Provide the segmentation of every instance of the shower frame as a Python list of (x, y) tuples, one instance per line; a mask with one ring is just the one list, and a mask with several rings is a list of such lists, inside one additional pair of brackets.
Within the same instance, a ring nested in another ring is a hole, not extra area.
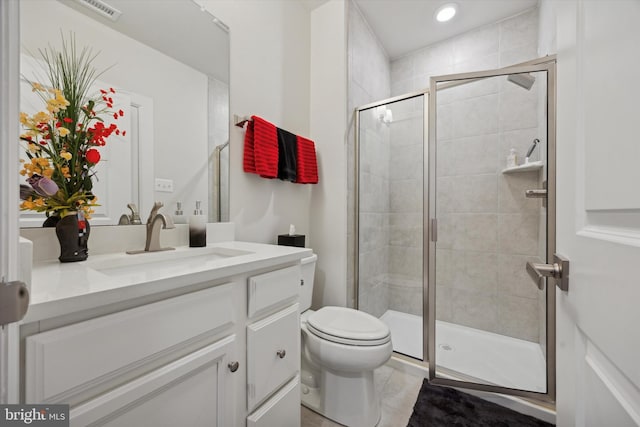
[(421, 96), (424, 96), (423, 123), (424, 158), (423, 166), (423, 360), (402, 356), (402, 360), (428, 369), (429, 383), (516, 396), (544, 402), (555, 402), (556, 390), (556, 311), (555, 287), (551, 281), (546, 285), (546, 388), (545, 393), (466, 381), (462, 379), (456, 379), (456, 374), (452, 373), (450, 378), (436, 377), (436, 363), (435, 256), (435, 246), (437, 238), (437, 223), (435, 209), (435, 200), (436, 97), (430, 94), (437, 93), (436, 86), (440, 83), (438, 90), (461, 85), (488, 78), (520, 73), (547, 72), (546, 98), (547, 102), (547, 234), (546, 256), (549, 261), (555, 252), (556, 228), (556, 55), (550, 55), (504, 68), (484, 71), (444, 75), (431, 77), (429, 88), (389, 98), (355, 108), (354, 130), (354, 175), (354, 307), (359, 309), (359, 253), (360, 171), (360, 113), (365, 110)]

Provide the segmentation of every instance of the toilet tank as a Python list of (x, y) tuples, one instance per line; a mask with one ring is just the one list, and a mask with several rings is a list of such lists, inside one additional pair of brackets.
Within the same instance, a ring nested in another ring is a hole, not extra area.
[(303, 312), (311, 307), (313, 291), (314, 278), (317, 255), (315, 255), (301, 259), (302, 283), (300, 289), (300, 296), (299, 300), (300, 306), (300, 311)]

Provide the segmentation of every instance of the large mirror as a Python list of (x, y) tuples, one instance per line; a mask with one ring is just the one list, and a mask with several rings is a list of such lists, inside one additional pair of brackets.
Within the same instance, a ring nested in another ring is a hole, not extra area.
[[(91, 219), (91, 225), (116, 225), (123, 214), (130, 213), (127, 204), (136, 203), (144, 223), (154, 201), (164, 202), (164, 213), (175, 215), (179, 201), (186, 219), (192, 213), (198, 200), (210, 222), (228, 221), (229, 191), (229, 39), (228, 28), (195, 0), (20, 0), (21, 30), (21, 73), (28, 80), (45, 76), (38, 51), (49, 46), (59, 49), (63, 38), (73, 34), (78, 48), (89, 47), (97, 54), (94, 64), (98, 70), (107, 69), (99, 78), (100, 85), (116, 88), (117, 100), (126, 113), (119, 127), (128, 130), (127, 135), (110, 139), (102, 154), (94, 187), (100, 205)], [(21, 87), (21, 111), (30, 111), (37, 107), (30, 85), (23, 79)], [(40, 227), (45, 219), (44, 214), (30, 211), (21, 211), (22, 227)]]

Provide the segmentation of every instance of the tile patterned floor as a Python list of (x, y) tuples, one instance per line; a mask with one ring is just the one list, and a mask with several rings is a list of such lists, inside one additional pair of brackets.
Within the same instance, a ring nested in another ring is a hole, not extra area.
[[(412, 412), (413, 407), (423, 381), (422, 377), (415, 376), (387, 366), (383, 366), (375, 371), (375, 381), (376, 387), (381, 395), (382, 407), (382, 415), (381, 420), (377, 427), (406, 427)], [(301, 427), (340, 427), (341, 425), (327, 419), (303, 406)]]

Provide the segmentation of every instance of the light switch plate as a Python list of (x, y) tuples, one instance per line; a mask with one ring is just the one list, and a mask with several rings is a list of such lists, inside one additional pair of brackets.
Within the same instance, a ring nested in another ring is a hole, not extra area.
[(170, 193), (174, 191), (174, 187), (173, 180), (156, 178), (155, 181), (155, 191), (162, 192), (166, 192)]

